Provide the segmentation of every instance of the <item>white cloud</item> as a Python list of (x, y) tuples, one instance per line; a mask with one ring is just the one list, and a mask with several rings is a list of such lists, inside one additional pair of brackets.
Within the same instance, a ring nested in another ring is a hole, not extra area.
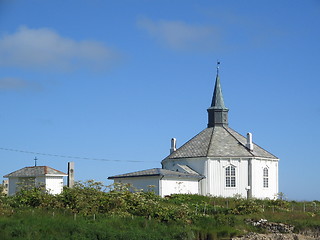
[(77, 41), (67, 38), (61, 36), (53, 30), (45, 28), (35, 29), (31, 29), (27, 27), (20, 27), (16, 33), (5, 35), (0, 38), (0, 66), (10, 66), (36, 69), (55, 70), (63, 70), (67, 71), (79, 68), (86, 68), (92, 70), (97, 70), (106, 69), (112, 67), (116, 61), (118, 61), (120, 57), (115, 51), (101, 43), (93, 41)]
[(23, 79), (17, 78), (7, 77), (3, 77), (5, 78), (0, 78), (0, 90), (11, 90), (9, 91), (15, 90), (13, 91), (24, 90), (29, 89), (38, 90), (42, 87), (36, 83), (28, 81)]
[(178, 50), (211, 50), (218, 49), (220, 44), (220, 34), (217, 28), (210, 26), (201, 26), (188, 24), (184, 22), (180, 21), (165, 21), (167, 20), (153, 21), (147, 18), (143, 18), (138, 20), (137, 25), (148, 32), (148, 34), (155, 38), (159, 42), (173, 49)]

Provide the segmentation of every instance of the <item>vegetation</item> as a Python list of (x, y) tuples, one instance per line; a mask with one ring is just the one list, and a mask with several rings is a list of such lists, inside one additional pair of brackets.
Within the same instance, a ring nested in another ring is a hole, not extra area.
[(176, 194), (165, 198), (161, 198), (152, 192), (129, 191), (129, 186), (119, 185), (105, 186), (98, 181), (77, 182), (74, 188), (66, 188), (60, 195), (51, 195), (44, 191), (42, 187), (23, 188), (14, 196), (9, 197), (0, 195), (0, 233), (1, 239), (130, 239), (188, 239), (192, 240), (213, 239), (226, 239), (252, 231), (262, 231), (251, 225), (246, 224), (246, 219), (266, 219), (270, 221), (290, 224), (295, 226), (296, 231), (320, 228), (320, 205), (319, 201), (309, 202), (301, 202), (287, 201), (283, 198), (275, 200), (244, 199), (236, 196), (232, 198), (209, 197), (197, 195)]

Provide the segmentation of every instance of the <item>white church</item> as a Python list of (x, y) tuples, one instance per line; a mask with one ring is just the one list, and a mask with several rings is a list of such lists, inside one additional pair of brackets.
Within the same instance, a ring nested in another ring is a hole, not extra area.
[(266, 198), (273, 199), (277, 197), (278, 191), (278, 166), (279, 158), (252, 142), (252, 134), (248, 133), (246, 137), (241, 135), (229, 127), (228, 122), (228, 108), (225, 107), (219, 76), (219, 68), (217, 68), (217, 73), (214, 91), (211, 106), (207, 109), (208, 115), (208, 124), (206, 128), (183, 145), (176, 150), (176, 141), (173, 137), (171, 141), (170, 155), (161, 161), (162, 168), (156, 168), (118, 175), (109, 177), (108, 179), (113, 179), (115, 183), (120, 183), (129, 184), (137, 189), (142, 189), (145, 191), (152, 189), (159, 195), (163, 197), (167, 195), (178, 193), (207, 195), (227, 197), (240, 196), (250, 198)]

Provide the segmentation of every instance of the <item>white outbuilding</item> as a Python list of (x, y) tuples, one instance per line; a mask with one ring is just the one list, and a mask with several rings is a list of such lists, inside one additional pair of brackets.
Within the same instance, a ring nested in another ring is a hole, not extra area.
[(135, 191), (136, 190), (153, 191), (157, 194), (163, 197), (169, 195), (176, 193), (189, 194), (199, 194), (199, 181), (204, 177), (186, 166), (180, 166), (181, 171), (174, 171), (165, 169), (157, 168), (140, 171), (124, 174), (113, 176), (107, 179), (113, 179), (115, 183), (128, 184), (132, 185), (131, 190)]
[(29, 186), (33, 187), (34, 186), (44, 186), (45, 190), (52, 194), (58, 194), (62, 192), (64, 183), (63, 179), (67, 174), (47, 166), (33, 166), (31, 167), (25, 167), (4, 176), (6, 178), (8, 178), (8, 195), (13, 195), (21, 189), (21, 187)]
[[(118, 182), (131, 183), (134, 187), (145, 189), (149, 185), (156, 185), (156, 192), (162, 196), (174, 193), (194, 193), (203, 195), (207, 195), (227, 197), (240, 196), (250, 198), (266, 198), (273, 199), (277, 197), (278, 191), (278, 166), (279, 158), (259, 146), (252, 141), (252, 134), (250, 133), (245, 137), (229, 127), (228, 118), (228, 113), (229, 109), (225, 106), (221, 87), (218, 67), (214, 91), (211, 106), (207, 109), (208, 115), (208, 124), (206, 128), (179, 148), (176, 148), (176, 140), (172, 138), (170, 153), (161, 163), (163, 168), (156, 170), (160, 172), (165, 171), (175, 173), (170, 176), (170, 181), (164, 184), (160, 181), (168, 178), (164, 175), (152, 176), (147, 174), (143, 174), (138, 177), (133, 173), (114, 176), (108, 178)], [(200, 176), (196, 179), (189, 178), (188, 185), (184, 174), (195, 176)], [(179, 183), (184, 186), (183, 191), (176, 187)], [(198, 183), (197, 192), (195, 185)]]

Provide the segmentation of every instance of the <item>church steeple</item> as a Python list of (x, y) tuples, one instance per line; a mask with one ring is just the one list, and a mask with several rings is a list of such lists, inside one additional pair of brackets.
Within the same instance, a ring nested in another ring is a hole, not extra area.
[(208, 127), (221, 126), (227, 126), (228, 124), (228, 108), (225, 107), (220, 81), (219, 72), (219, 68), (220, 62), (217, 62), (217, 72), (215, 85), (211, 106), (207, 109), (208, 113)]

